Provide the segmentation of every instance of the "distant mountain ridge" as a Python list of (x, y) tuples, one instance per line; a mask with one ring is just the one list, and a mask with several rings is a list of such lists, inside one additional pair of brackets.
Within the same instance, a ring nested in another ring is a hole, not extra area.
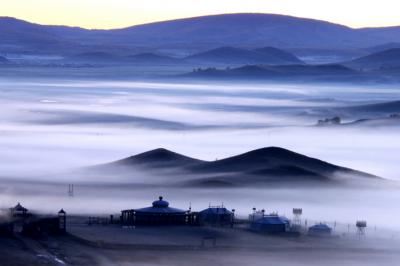
[(253, 64), (265, 64), (280, 65), (297, 63), (304, 64), (303, 62), (293, 55), (287, 52), (285, 52), (276, 48), (268, 47), (255, 50), (250, 50), (232, 47), (230, 46), (225, 46), (200, 53), (185, 57), (184, 59), (188, 61), (200, 62), (215, 63), (220, 63), (231, 64), (229, 63), (244, 64), (248, 63)]
[(334, 108), (323, 109), (313, 110), (312, 113), (317, 114), (329, 114), (330, 116), (351, 117), (358, 117), (359, 120), (360, 117), (367, 118), (376, 118), (389, 117), (390, 114), (400, 114), (400, 101), (393, 101), (389, 102), (370, 104), (366, 104), (346, 107)]
[(116, 55), (104, 52), (89, 52), (85, 53), (79, 54), (76, 55), (67, 57), (63, 59), (58, 60), (56, 61), (68, 62), (89, 63), (111, 63), (122, 62), (126, 62), (129, 60), (125, 58), (117, 55)]
[(303, 61), (298, 58), (293, 54), (289, 52), (278, 49), (277, 48), (268, 46), (269, 47), (258, 48), (253, 50), (255, 51), (268, 54), (278, 58), (285, 61), (289, 63), (296, 64), (305, 64)]
[(400, 48), (400, 42), (389, 42), (391, 43), (387, 43), (370, 47), (362, 48), (361, 48), (358, 50), (365, 51), (371, 54), (381, 52), (387, 50), (396, 48)]
[(354, 29), (341, 25), (319, 20), (272, 14), (248, 13), (237, 13), (196, 17), (151, 23), (119, 29), (105, 30), (89, 30), (76, 27), (45, 25), (35, 24), (9, 17), (0, 17), (0, 40), (4, 43), (16, 45), (13, 49), (17, 49), (18, 45), (24, 45), (25, 50), (45, 51), (45, 47), (52, 47), (46, 52), (57, 51), (64, 51), (88, 49), (97, 45), (107, 52), (116, 51), (128, 51), (139, 45), (149, 45), (159, 47), (177, 45), (188, 47), (214, 48), (220, 46), (228, 45), (252, 47), (269, 46), (282, 48), (307, 47), (345, 49), (357, 49), (361, 47), (378, 45), (383, 43), (396, 42), (400, 41), (399, 27)]
[(392, 49), (386, 50), (369, 55), (349, 61), (337, 63), (345, 66), (353, 68), (373, 69), (377, 69), (381, 67), (400, 67), (400, 48), (396, 48)]
[(204, 63), (231, 64), (230, 63), (242, 64), (253, 63), (262, 63), (275, 65), (304, 64), (304, 63), (295, 56), (289, 53), (276, 48), (271, 47), (261, 48), (262, 52), (251, 50), (236, 48), (227, 46), (214, 49), (202, 53), (196, 54), (180, 59), (162, 55), (158, 55), (153, 53), (144, 53), (126, 56), (121, 56), (104, 52), (88, 52), (67, 57), (57, 61), (69, 62), (92, 63), (124, 63), (161, 64), (185, 64), (189, 62)]
[(272, 65), (274, 66), (260, 65), (248, 65), (240, 67), (228, 69), (207, 69), (188, 73), (180, 76), (195, 78), (204, 78), (227, 79), (225, 78), (233, 79), (270, 78), (274, 78), (294, 76), (333, 76), (346, 76), (363, 75), (363, 72), (357, 71), (353, 69), (340, 65)]
[(180, 64), (185, 63), (185, 61), (180, 59), (175, 58), (163, 55), (159, 55), (152, 53), (142, 53), (140, 54), (125, 56), (128, 58), (134, 60), (139, 63), (146, 63), (151, 64), (149, 63), (160, 64)]
[(111, 63), (116, 64), (120, 63), (127, 64), (178, 64), (185, 63), (185, 61), (178, 59), (166, 56), (162, 56), (151, 53), (145, 53), (127, 56), (121, 56), (104, 52), (88, 52), (84, 53), (71, 56), (62, 59), (56, 60), (61, 62), (82, 63)]

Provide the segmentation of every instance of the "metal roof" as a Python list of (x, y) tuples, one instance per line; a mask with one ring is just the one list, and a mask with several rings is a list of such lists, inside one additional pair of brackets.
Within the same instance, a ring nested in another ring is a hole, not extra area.
[(166, 201), (163, 201), (163, 197), (159, 197), (159, 200), (157, 201), (155, 201), (152, 203), (153, 207), (162, 208), (168, 207), (169, 205), (170, 204)]
[(14, 207), (9, 209), (16, 211), (21, 211), (26, 210), (27, 211), (29, 210), (20, 205), (19, 201), (18, 204)]
[(288, 220), (286, 219), (282, 219), (282, 217), (276, 216), (265, 216), (262, 218), (258, 219), (254, 221), (252, 221), (252, 223), (269, 224), (286, 224), (290, 222), (285, 220)]
[(145, 208), (137, 209), (133, 210), (137, 213), (141, 213), (156, 214), (184, 214), (187, 212), (185, 211), (180, 209), (174, 208), (169, 207), (169, 203), (166, 201), (161, 200), (164, 198), (160, 197), (159, 196), (159, 200), (152, 203), (152, 205), (154, 206)]
[(225, 208), (209, 208), (204, 210), (198, 213), (201, 214), (209, 214), (220, 215), (229, 214), (233, 214), (233, 213)]
[(161, 214), (184, 214), (187, 212), (185, 211), (180, 209), (168, 207), (162, 208), (151, 207), (147, 207), (147, 208), (136, 209), (135, 212), (138, 213), (142, 213)]
[(332, 228), (324, 224), (318, 224), (313, 226), (312, 226), (309, 228), (316, 229), (332, 229)]

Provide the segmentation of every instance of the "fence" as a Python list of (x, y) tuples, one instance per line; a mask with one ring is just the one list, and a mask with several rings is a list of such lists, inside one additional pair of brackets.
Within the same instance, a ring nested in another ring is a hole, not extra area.
[[(191, 245), (165, 245), (143, 244), (118, 244), (99, 242), (92, 241), (85, 239), (79, 237), (71, 234), (68, 234), (72, 239), (81, 243), (88, 246), (104, 248), (105, 249), (146, 250), (196, 250), (215, 251), (232, 250), (255, 251), (281, 252), (296, 251), (315, 251), (326, 250), (326, 247), (300, 247), (286, 248), (266, 246), (250, 246), (228, 245), (211, 246)], [(344, 252), (342, 251), (363, 252), (381, 252), (380, 249), (368, 248), (358, 248), (339, 247), (335, 248), (330, 248), (329, 250), (333, 251), (337, 251)]]
[(39, 257), (28, 254), (18, 252), (14, 251), (9, 251), (5, 249), (0, 249), (0, 260), (4, 263), (10, 262), (9, 263), (4, 265), (11, 265), (15, 264), (16, 261), (22, 262), (27, 265), (33, 264), (40, 265), (50, 265), (51, 263), (46, 259), (42, 257)]
[(88, 224), (91, 225), (95, 224), (100, 225), (100, 224), (102, 225), (106, 225), (108, 224), (108, 220), (107, 218), (93, 217), (89, 217)]

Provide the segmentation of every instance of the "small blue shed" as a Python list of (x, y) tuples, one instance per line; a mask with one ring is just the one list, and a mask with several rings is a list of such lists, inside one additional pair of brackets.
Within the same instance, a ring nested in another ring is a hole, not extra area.
[(288, 220), (289, 219), (282, 219), (282, 217), (276, 216), (264, 216), (264, 217), (251, 222), (250, 226), (250, 230), (254, 231), (263, 232), (285, 232), (290, 231), (290, 224)]
[(228, 210), (224, 207), (211, 207), (209, 208), (204, 210), (200, 212), (199, 213), (199, 221), (202, 222), (216, 223), (223, 222), (232, 222), (234, 218), (233, 216), (234, 216), (233, 212), (232, 212)]
[(308, 235), (313, 236), (331, 236), (332, 234), (332, 228), (324, 224), (316, 224), (308, 229)]

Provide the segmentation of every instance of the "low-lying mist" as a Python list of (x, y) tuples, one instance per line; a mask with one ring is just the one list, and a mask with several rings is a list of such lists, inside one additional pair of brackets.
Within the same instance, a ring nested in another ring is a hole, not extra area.
[[(399, 90), (391, 86), (312, 85), (246, 84), (201, 84), (135, 82), (108, 80), (85, 80), (81, 78), (42, 80), (36, 77), (31, 80), (4, 79), (0, 86), (0, 102), (2, 109), (0, 116), (0, 174), (1, 182), (0, 208), (7, 209), (19, 202), (33, 212), (54, 213), (63, 207), (68, 213), (83, 214), (94, 213), (107, 215), (116, 214), (123, 209), (150, 206), (151, 202), (162, 196), (174, 207), (188, 209), (190, 202), (193, 210), (199, 211), (211, 205), (219, 205), (223, 202), (229, 209), (235, 208), (238, 215), (248, 215), (254, 206), (258, 209), (264, 208), (268, 212), (278, 211), (289, 216), (293, 207), (303, 207), (304, 217), (312, 221), (338, 222), (344, 225), (363, 219), (367, 220), (369, 224), (396, 231), (398, 214), (396, 210), (398, 195), (396, 188), (389, 189), (385, 186), (357, 189), (353, 188), (277, 188), (187, 189), (146, 185), (146, 181), (162, 178), (175, 182), (174, 175), (157, 176), (153, 173), (132, 172), (131, 176), (106, 175), (90, 176), (74, 174), (75, 168), (106, 163), (157, 148), (164, 148), (191, 157), (208, 161), (225, 158), (263, 147), (276, 146), (341, 166), (365, 172), (388, 179), (399, 180), (397, 165), (399, 156), (398, 127), (314, 127), (318, 119), (333, 118), (307, 115), (313, 110), (396, 100), (400, 98)], [(75, 183), (75, 197), (69, 198), (67, 192), (70, 183)]]

